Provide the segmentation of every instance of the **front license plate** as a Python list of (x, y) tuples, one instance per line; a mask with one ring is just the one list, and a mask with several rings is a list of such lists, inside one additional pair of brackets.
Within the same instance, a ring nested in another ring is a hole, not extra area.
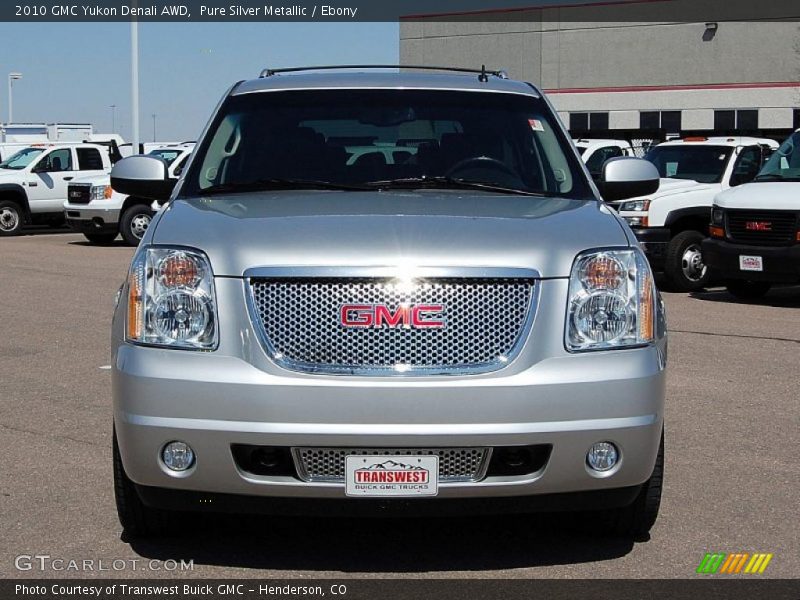
[(740, 270), (745, 271), (763, 271), (763, 258), (760, 256), (754, 256), (740, 255), (739, 258)]
[(350, 455), (345, 458), (346, 496), (389, 496), (394, 497), (435, 496), (438, 492), (439, 457), (435, 455), (415, 456), (375, 455), (366, 456)]

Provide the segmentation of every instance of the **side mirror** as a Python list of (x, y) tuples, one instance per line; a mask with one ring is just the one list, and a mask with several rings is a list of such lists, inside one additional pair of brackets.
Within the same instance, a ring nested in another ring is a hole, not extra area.
[(647, 160), (631, 157), (616, 157), (606, 161), (603, 166), (601, 176), (597, 184), (599, 190), (605, 201), (616, 201), (651, 194), (659, 190), (660, 176), (655, 166)]
[(168, 165), (161, 159), (153, 156), (135, 155), (118, 161), (113, 167), (110, 175), (112, 188), (122, 194), (154, 200), (168, 200), (177, 181), (169, 178)]

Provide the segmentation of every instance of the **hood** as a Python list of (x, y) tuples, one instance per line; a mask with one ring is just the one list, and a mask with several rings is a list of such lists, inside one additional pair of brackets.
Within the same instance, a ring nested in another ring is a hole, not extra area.
[(724, 208), (741, 209), (788, 210), (800, 211), (800, 182), (794, 181), (779, 182), (775, 181), (767, 182), (754, 182), (731, 188), (716, 196), (714, 203)]
[(309, 192), (305, 191), (222, 196), (172, 201), (155, 225), (151, 244), (195, 246), (207, 253), (215, 275), (241, 277), (248, 268), (270, 266), (388, 267), (411, 264), (418, 267), (443, 267), (458, 266), (536, 269), (543, 277), (567, 277), (577, 252), (595, 247), (629, 245), (621, 224), (598, 202), (561, 199), (443, 191), (411, 193), (399, 192)]
[(701, 183), (693, 180), (670, 178), (661, 178), (659, 184), (659, 189), (651, 196), (656, 197), (668, 196), (673, 194), (704, 189), (709, 189), (721, 187), (719, 183)]
[(94, 175), (78, 177), (69, 182), (71, 183), (88, 183), (94, 185), (110, 185), (110, 174), (100, 174), (98, 175)]

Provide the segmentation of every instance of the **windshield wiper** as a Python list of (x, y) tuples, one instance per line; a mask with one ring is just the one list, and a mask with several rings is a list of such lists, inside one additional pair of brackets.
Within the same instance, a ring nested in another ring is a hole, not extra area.
[(235, 182), (216, 185), (200, 190), (200, 195), (215, 195), (231, 193), (239, 193), (251, 191), (286, 190), (300, 190), (304, 189), (346, 191), (367, 191), (371, 189), (363, 186), (336, 183), (328, 181), (293, 179), (270, 178), (246, 182)]
[(443, 176), (433, 176), (431, 177), (414, 177), (382, 180), (366, 182), (365, 185), (380, 189), (411, 189), (428, 188), (451, 189), (468, 189), (488, 191), (509, 194), (542, 197), (548, 196), (547, 194), (502, 186), (486, 182), (481, 182)]

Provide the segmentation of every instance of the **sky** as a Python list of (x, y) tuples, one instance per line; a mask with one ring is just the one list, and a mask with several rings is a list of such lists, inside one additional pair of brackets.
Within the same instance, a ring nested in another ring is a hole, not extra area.
[[(140, 141), (151, 141), (154, 135), (152, 114), (156, 114), (156, 136), (158, 141), (183, 141), (196, 139), (223, 93), (237, 80), (255, 78), (263, 68), (325, 64), (372, 63), (395, 64), (399, 63), (399, 25), (395, 23), (143, 23), (139, 24), (140, 64)], [(111, 133), (113, 104), (116, 129), (127, 141), (131, 139), (130, 23), (0, 23), (0, 123), (8, 119), (7, 73), (22, 72), (23, 78), (13, 84), (13, 116), (15, 122), (49, 122), (92, 123), (97, 133)]]

